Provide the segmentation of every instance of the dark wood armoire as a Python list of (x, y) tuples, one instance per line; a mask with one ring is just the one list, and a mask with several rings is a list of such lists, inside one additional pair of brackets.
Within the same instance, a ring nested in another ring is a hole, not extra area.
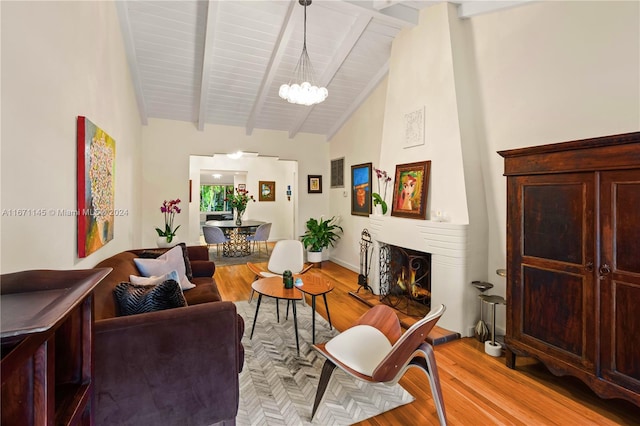
[(603, 398), (622, 398), (640, 406), (640, 132), (498, 152), (504, 158), (507, 183), (507, 313), (506, 335), (507, 365), (515, 369), (515, 355), (531, 356), (541, 361), (556, 375), (570, 375), (581, 379)]

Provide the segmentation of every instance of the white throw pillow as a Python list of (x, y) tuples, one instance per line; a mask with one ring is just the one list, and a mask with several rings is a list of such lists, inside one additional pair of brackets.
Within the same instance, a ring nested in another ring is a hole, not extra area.
[(182, 290), (187, 290), (195, 287), (195, 284), (191, 283), (187, 278), (182, 248), (181, 246), (176, 246), (157, 258), (156, 259), (138, 258), (134, 258), (134, 261), (140, 273), (146, 277), (160, 276), (169, 273), (174, 270), (178, 272), (180, 287), (181, 285)]
[(130, 275), (129, 277), (132, 284), (147, 286), (157, 285), (167, 280), (172, 279), (180, 283), (180, 279), (177, 270), (173, 270), (170, 272), (160, 276), (144, 277), (134, 275)]

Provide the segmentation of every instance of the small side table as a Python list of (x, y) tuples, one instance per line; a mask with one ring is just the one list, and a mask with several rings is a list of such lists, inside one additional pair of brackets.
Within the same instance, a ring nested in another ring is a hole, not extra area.
[(485, 352), (490, 355), (496, 357), (500, 357), (502, 350), (502, 345), (495, 340), (495, 308), (497, 304), (506, 304), (505, 300), (502, 296), (494, 295), (489, 295), (481, 294), (479, 297), (483, 302), (489, 304), (491, 307), (492, 315), (492, 319), (491, 340), (487, 340), (485, 343)]
[(316, 302), (316, 296), (322, 295), (326, 310), (330, 329), (332, 329), (331, 320), (326, 295), (334, 289), (334, 283), (330, 280), (311, 274), (296, 276), (302, 280), (302, 285), (296, 284), (296, 287), (302, 292), (311, 296), (312, 302), (312, 340), (315, 345), (315, 324)]

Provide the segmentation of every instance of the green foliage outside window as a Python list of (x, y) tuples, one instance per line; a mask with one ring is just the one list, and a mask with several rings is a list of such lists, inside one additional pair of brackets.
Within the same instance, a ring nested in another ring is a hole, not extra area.
[(205, 184), (200, 186), (200, 212), (217, 211), (230, 211), (231, 207), (224, 201), (227, 191), (233, 191), (233, 185), (211, 185)]

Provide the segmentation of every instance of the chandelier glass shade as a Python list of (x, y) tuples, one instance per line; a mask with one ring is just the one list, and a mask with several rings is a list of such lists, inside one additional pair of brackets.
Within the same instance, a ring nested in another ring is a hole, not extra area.
[(328, 97), (328, 90), (324, 87), (318, 87), (315, 82), (314, 75), (314, 71), (307, 51), (306, 42), (306, 8), (308, 4), (311, 4), (311, 0), (298, 0), (304, 7), (304, 34), (303, 49), (301, 55), (290, 79), (288, 83), (280, 86), (279, 92), (279, 96), (291, 103), (309, 106), (323, 102)]

